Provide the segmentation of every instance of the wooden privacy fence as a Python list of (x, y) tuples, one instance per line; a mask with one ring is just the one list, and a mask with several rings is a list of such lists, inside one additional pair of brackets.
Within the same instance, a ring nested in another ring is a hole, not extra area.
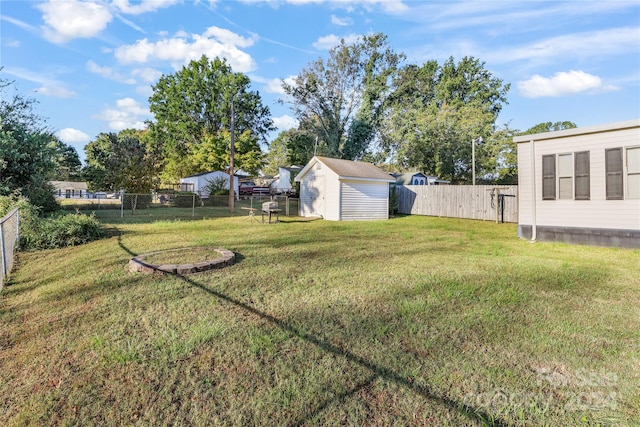
[[(500, 199), (504, 200), (504, 222), (518, 223), (518, 185), (503, 186), (481, 185), (474, 186), (468, 185), (438, 185), (434, 186), (418, 185), (396, 186), (398, 194), (398, 212), (405, 214), (461, 218), (496, 221), (496, 214), (497, 192), (506, 196)], [(502, 220), (502, 206), (498, 205), (498, 220)]]

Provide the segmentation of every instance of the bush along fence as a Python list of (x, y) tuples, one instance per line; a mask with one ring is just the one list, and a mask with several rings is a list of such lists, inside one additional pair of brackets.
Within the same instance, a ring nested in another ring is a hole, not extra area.
[(20, 217), (20, 212), (18, 208), (15, 208), (0, 220), (0, 259), (2, 269), (0, 272), (0, 291), (3, 288), (5, 281), (13, 267), (15, 255), (19, 241)]
[(432, 186), (420, 185), (414, 186), (396, 186), (398, 206), (398, 213), (407, 214), (460, 218), (518, 223), (518, 203), (517, 199), (518, 185), (499, 186), (489, 185), (440, 185)]

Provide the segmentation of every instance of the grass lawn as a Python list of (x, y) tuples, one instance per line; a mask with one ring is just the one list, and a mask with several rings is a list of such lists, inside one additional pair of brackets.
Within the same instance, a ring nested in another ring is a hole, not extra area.
[[(0, 425), (418, 425), (640, 425), (640, 251), (526, 242), (515, 237), (515, 225), (413, 216), (395, 218), (387, 221), (340, 223), (289, 217), (270, 225), (249, 221), (245, 211), (232, 218), (198, 213), (199, 220), (173, 219), (154, 209), (154, 213), (120, 218), (105, 213), (110, 237), (80, 247), (20, 254), (17, 269), (0, 295)], [(160, 250), (195, 246), (225, 247), (237, 253), (237, 264), (224, 269), (186, 277), (133, 274), (125, 270), (131, 256)]]

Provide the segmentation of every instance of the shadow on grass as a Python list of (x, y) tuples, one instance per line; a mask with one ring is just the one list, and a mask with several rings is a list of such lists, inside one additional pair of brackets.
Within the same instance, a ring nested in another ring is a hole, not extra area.
[(278, 318), (257, 309), (243, 302), (223, 293), (209, 288), (203, 284), (183, 275), (173, 274), (177, 278), (208, 293), (213, 296), (244, 310), (311, 344), (316, 346), (327, 352), (346, 359), (372, 372), (372, 376), (366, 381), (358, 385), (351, 390), (338, 396), (331, 401), (325, 402), (305, 415), (294, 425), (301, 425), (310, 420), (333, 402), (342, 400), (355, 393), (377, 378), (381, 378), (407, 388), (434, 402), (445, 406), (451, 411), (458, 412), (471, 420), (492, 426), (507, 426), (507, 423), (487, 413), (482, 409), (473, 407), (434, 392), (427, 386), (422, 386), (408, 380), (396, 372), (386, 367), (375, 364), (345, 348), (333, 344), (314, 335), (308, 333)]

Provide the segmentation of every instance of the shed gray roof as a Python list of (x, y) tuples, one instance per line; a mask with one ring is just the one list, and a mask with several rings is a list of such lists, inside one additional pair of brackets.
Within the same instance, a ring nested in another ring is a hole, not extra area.
[(393, 182), (395, 179), (371, 163), (331, 158), (318, 156), (314, 157), (333, 171), (342, 178), (360, 178), (382, 180)]

